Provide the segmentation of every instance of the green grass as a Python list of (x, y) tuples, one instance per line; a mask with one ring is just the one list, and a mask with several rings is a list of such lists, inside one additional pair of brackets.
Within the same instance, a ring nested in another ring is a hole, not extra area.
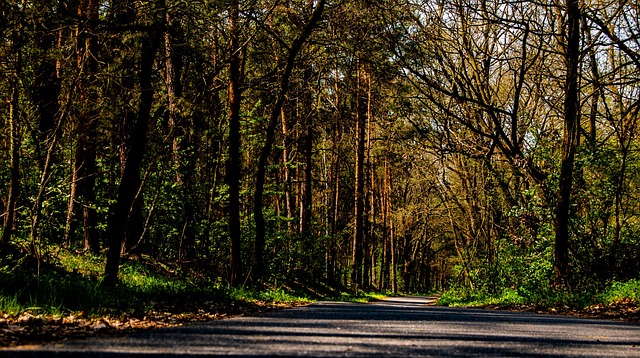
[(560, 290), (555, 290), (550, 288), (533, 291), (521, 289), (506, 288), (496, 295), (482, 291), (476, 291), (456, 289), (451, 289), (444, 292), (438, 301), (438, 305), (449, 306), (497, 306), (502, 307), (535, 306), (548, 308), (581, 309), (597, 304), (609, 305), (621, 302), (635, 304), (640, 304), (640, 280), (632, 280), (625, 282), (613, 282), (602, 291), (589, 291), (571, 292)]
[(338, 296), (328, 297), (327, 299), (336, 301), (347, 302), (363, 303), (374, 302), (385, 298), (393, 295), (392, 293), (388, 293), (370, 292), (358, 291), (360, 292), (341, 292)]
[(640, 279), (635, 279), (624, 282), (619, 282), (615, 281), (599, 295), (599, 300), (607, 304), (613, 304), (623, 302), (632, 303), (637, 305), (640, 304)]
[(123, 260), (120, 271), (120, 282), (116, 288), (106, 289), (101, 284), (101, 277), (105, 262), (103, 257), (79, 254), (57, 248), (53, 248), (45, 254), (47, 260), (39, 262), (27, 254), (14, 254), (10, 260), (0, 258), (0, 313), (14, 316), (27, 312), (49, 315), (61, 315), (82, 312), (88, 316), (97, 316), (107, 314), (117, 315), (122, 314), (142, 316), (150, 312), (169, 312), (173, 313), (196, 312), (202, 309), (238, 310), (267, 305), (295, 305), (307, 303), (320, 299), (326, 299), (355, 302), (368, 302), (382, 299), (389, 294), (350, 292), (334, 287), (281, 287), (256, 290), (244, 288), (233, 288), (190, 277), (181, 277), (168, 267), (147, 257), (135, 260)]

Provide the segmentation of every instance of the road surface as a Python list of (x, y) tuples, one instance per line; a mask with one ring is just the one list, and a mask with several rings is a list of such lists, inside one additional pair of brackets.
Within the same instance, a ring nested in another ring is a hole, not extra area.
[(0, 351), (0, 356), (19, 357), (195, 357), (228, 355), (235, 356), (423, 356), (446, 357), (640, 357), (640, 325), (602, 320), (594, 320), (526, 313), (437, 307), (427, 304), (433, 301), (427, 297), (398, 297), (371, 304), (325, 302), (297, 308), (273, 312), (257, 317), (244, 317), (166, 329), (148, 331), (124, 337), (97, 338), (33, 347), (26, 347)]

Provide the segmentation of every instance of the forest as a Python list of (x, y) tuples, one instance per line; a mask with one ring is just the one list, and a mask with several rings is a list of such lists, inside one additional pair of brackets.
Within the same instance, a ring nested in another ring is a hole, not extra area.
[(640, 5), (637, 0), (446, 0), (4, 0), (0, 5), (0, 276), (24, 264), (41, 274), (61, 251), (99, 261), (98, 282), (105, 288), (118, 286), (124, 261), (154, 262), (203, 279), (208, 284), (235, 287), (277, 287), (295, 282), (311, 285), (321, 282), (366, 292), (421, 292), (452, 290), (493, 294), (514, 293), (522, 297), (553, 291), (592, 292), (623, 282), (640, 282), (640, 141), (637, 136), (640, 107)]

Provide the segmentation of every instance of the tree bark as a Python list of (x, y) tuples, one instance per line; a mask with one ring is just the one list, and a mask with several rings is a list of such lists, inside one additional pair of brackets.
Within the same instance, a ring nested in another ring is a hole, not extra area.
[(49, 5), (47, 0), (38, 0), (33, 3), (45, 15), (42, 23), (37, 25), (35, 40), (37, 51), (31, 60), (35, 64), (34, 75), (35, 75), (32, 93), (33, 100), (36, 110), (38, 121), (38, 139), (35, 143), (39, 167), (43, 171), (47, 159), (49, 144), (56, 141), (61, 132), (57, 119), (59, 118), (59, 97), (61, 89), (61, 84), (57, 72), (57, 61), (52, 55), (58, 40), (59, 32), (51, 29), (59, 20), (56, 15), (50, 13), (58, 10), (56, 5)]
[(165, 82), (167, 88), (168, 120), (169, 128), (172, 138), (172, 154), (176, 176), (176, 182), (181, 189), (182, 193), (182, 228), (178, 239), (179, 245), (178, 257), (180, 261), (191, 261), (195, 252), (195, 239), (192, 227), (192, 220), (194, 209), (193, 203), (190, 199), (191, 191), (191, 180), (193, 171), (191, 156), (183, 151), (189, 147), (188, 122), (180, 114), (179, 101), (182, 97), (181, 67), (182, 61), (180, 51), (176, 51), (174, 43), (176, 41), (175, 37), (183, 37), (174, 33), (181, 34), (178, 22), (174, 23), (173, 17), (169, 11), (165, 17), (166, 27), (163, 35), (164, 45)]
[(149, 124), (153, 99), (152, 75), (155, 56), (159, 46), (159, 33), (157, 28), (145, 35), (142, 42), (139, 74), (140, 90), (138, 109), (138, 116), (131, 137), (125, 164), (117, 194), (116, 202), (111, 208), (108, 226), (108, 241), (109, 245), (103, 283), (107, 287), (114, 286), (117, 282), (122, 248), (133, 204), (141, 184), (140, 173), (143, 156), (146, 150), (147, 128)]
[(304, 183), (302, 193), (301, 232), (304, 235), (311, 235), (312, 211), (312, 199), (313, 201), (312, 190), (313, 144), (313, 120), (312, 99), (310, 86), (311, 74), (311, 67), (304, 70), (303, 108), (309, 109), (309, 113), (304, 113), (305, 118), (304, 123), (304, 134), (302, 140), (302, 150), (304, 154)]
[(356, 132), (355, 171), (354, 213), (354, 229), (352, 243), (352, 249), (351, 278), (352, 284), (356, 290), (362, 287), (363, 281), (363, 268), (364, 232), (365, 228), (364, 224), (365, 192), (364, 194), (365, 184), (364, 170), (366, 135), (366, 114), (365, 99), (362, 93), (362, 72), (358, 63), (357, 83), (355, 96), (356, 116)]
[(230, 257), (229, 282), (230, 286), (239, 286), (242, 282), (241, 241), (240, 200), (241, 162), (240, 137), (240, 109), (242, 98), (240, 87), (241, 77), (241, 63), (239, 54), (240, 50), (239, 37), (240, 33), (239, 14), (239, 0), (232, 0), (229, 8), (230, 56), (230, 75), (228, 92), (229, 98), (229, 155), (226, 165), (226, 179), (229, 190), (228, 212), (230, 243)]
[(579, 132), (579, 117), (578, 78), (580, 35), (580, 12), (578, 0), (566, 0), (567, 22), (567, 32), (565, 54), (566, 69), (564, 111), (564, 130), (562, 146), (562, 158), (557, 201), (555, 228), (555, 260), (554, 264), (555, 278), (555, 284), (559, 286), (567, 286), (569, 278), (569, 233), (571, 194), (573, 178), (574, 161)]
[(9, 186), (3, 229), (2, 242), (9, 242), (13, 234), (15, 222), (17, 201), (20, 191), (20, 149), (21, 143), (19, 122), (20, 112), (20, 77), (22, 73), (22, 60), (20, 35), (17, 25), (12, 38), (12, 48), (15, 52), (14, 73), (10, 75), (10, 87), (11, 93), (9, 107), (9, 151), (10, 155), (9, 182)]
[(77, 202), (81, 204), (84, 228), (84, 241), (85, 249), (98, 253), (100, 248), (96, 230), (97, 222), (97, 213), (95, 207), (95, 178), (97, 174), (96, 157), (97, 113), (95, 109), (97, 98), (95, 78), (98, 70), (97, 53), (97, 38), (89, 22), (98, 18), (98, 5), (96, 0), (83, 0), (78, 3), (78, 17), (86, 21), (76, 29), (76, 49), (77, 71), (81, 76), (77, 88), (82, 106), (79, 112), (76, 125), (77, 139), (70, 195), (68, 206), (64, 240), (67, 245), (71, 245), (73, 241), (71, 237), (75, 229), (74, 218)]

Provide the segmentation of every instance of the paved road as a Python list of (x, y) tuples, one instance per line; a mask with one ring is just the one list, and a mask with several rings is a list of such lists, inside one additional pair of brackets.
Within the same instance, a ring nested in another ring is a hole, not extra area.
[(415, 356), (462, 357), (640, 357), (640, 325), (606, 321), (512, 312), (446, 308), (427, 305), (432, 299), (425, 297), (401, 297), (372, 304), (324, 303), (270, 313), (260, 317), (246, 317), (146, 332), (125, 337), (84, 340), (26, 349), (0, 351), (0, 356), (32, 357), (36, 356), (93, 357), (194, 357), (228, 355), (243, 356)]

